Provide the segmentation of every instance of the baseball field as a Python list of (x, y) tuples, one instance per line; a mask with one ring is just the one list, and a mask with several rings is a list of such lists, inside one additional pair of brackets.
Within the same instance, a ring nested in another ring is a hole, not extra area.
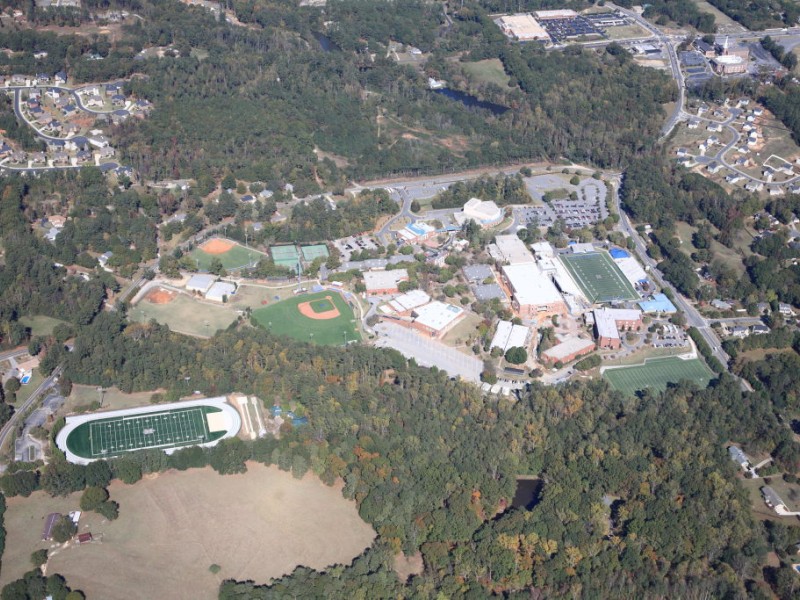
[(324, 291), (312, 294), (302, 294), (253, 311), (252, 315), (258, 323), (278, 335), (284, 335), (300, 340), (323, 345), (343, 345), (360, 339), (353, 310), (346, 300), (338, 292)]
[(668, 384), (686, 380), (694, 381), (701, 386), (705, 386), (713, 378), (713, 374), (701, 359), (684, 360), (676, 357), (651, 359), (640, 365), (610, 369), (604, 371), (603, 376), (613, 388), (630, 395), (647, 388), (659, 391), (665, 390)]
[(191, 257), (196, 261), (200, 270), (208, 270), (214, 258), (218, 258), (226, 270), (236, 270), (256, 264), (265, 254), (252, 248), (245, 247), (233, 241), (221, 238), (212, 238), (201, 245), (190, 253)]
[[(251, 580), (261, 583), (291, 572), (298, 564), (321, 570), (327, 566), (350, 561), (372, 543), (375, 533), (359, 516), (355, 503), (343, 498), (339, 487), (327, 487), (310, 473), (300, 480), (276, 468), (249, 462), (246, 474), (221, 476), (207, 468), (150, 475), (132, 486), (115, 481), (109, 487), (110, 496), (120, 504), (120, 517), (110, 523), (96, 513), (86, 511), (80, 519), (79, 532), (91, 532), (95, 541), (51, 548), (46, 572), (63, 574), (71, 587), (83, 590), (89, 599), (124, 600), (131, 598), (179, 598), (209, 600), (217, 598), (219, 585), (224, 579)], [(7, 533), (0, 587), (31, 569), (29, 556), (37, 549), (50, 547), (50, 542), (40, 541), (45, 517), (52, 512), (66, 513), (79, 507), (80, 493), (54, 498), (40, 491), (27, 498), (9, 498), (4, 522)], [(213, 563), (221, 567), (217, 574), (208, 570)]]

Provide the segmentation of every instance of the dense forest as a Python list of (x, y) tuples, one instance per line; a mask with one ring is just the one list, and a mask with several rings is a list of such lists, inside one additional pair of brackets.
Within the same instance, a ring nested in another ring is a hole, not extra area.
[(756, 31), (774, 27), (789, 26), (795, 26), (800, 16), (800, 6), (793, 0), (708, 0), (711, 4), (730, 17), (751, 30)]

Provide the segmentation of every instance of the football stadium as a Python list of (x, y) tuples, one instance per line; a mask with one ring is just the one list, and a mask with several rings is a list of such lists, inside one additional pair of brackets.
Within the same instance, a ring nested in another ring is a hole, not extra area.
[(95, 460), (116, 457), (126, 453), (144, 449), (159, 449), (169, 453), (181, 447), (196, 445), (207, 447), (215, 446), (221, 439), (236, 436), (241, 426), (240, 414), (222, 397), (175, 403), (67, 417), (65, 426), (57, 435), (56, 444), (66, 455), (68, 461), (78, 464), (87, 464)]

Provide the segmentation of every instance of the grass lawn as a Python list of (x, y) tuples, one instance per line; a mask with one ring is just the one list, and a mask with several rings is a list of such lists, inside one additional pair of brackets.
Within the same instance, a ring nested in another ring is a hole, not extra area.
[(690, 351), (689, 345), (679, 348), (658, 348), (650, 346), (631, 355), (620, 358), (607, 360), (603, 360), (602, 366), (624, 366), (639, 365), (646, 360), (659, 358), (672, 357), (684, 354)]
[(640, 390), (648, 388), (658, 391), (664, 391), (669, 383), (676, 383), (684, 379), (693, 381), (702, 386), (707, 385), (714, 375), (701, 359), (683, 360), (679, 358), (661, 358), (648, 360), (641, 365), (605, 370), (603, 376), (614, 389), (631, 395)]
[(638, 25), (634, 24), (622, 26), (611, 27), (606, 30), (606, 33), (609, 39), (614, 40), (618, 40), (636, 38), (642, 38), (647, 36), (648, 32)]
[[(791, 527), (800, 527), (800, 522), (797, 518), (783, 517), (779, 516), (764, 503), (762, 495), (760, 491), (761, 487), (767, 485), (763, 478), (755, 479), (748, 479), (742, 478), (738, 481), (748, 492), (750, 503), (750, 507), (754, 517), (761, 521), (771, 521)], [(771, 478), (772, 483), (770, 485), (775, 489), (775, 483), (780, 477), (776, 476)], [(780, 491), (776, 490), (781, 497), (785, 502), (789, 502), (788, 498), (784, 498)]]
[(463, 70), (472, 78), (479, 83), (492, 83), (506, 89), (509, 85), (509, 77), (505, 72), (502, 62), (498, 59), (489, 59), (476, 62), (462, 63)]
[[(376, 533), (360, 518), (355, 503), (344, 499), (338, 487), (327, 487), (310, 474), (299, 480), (276, 468), (249, 462), (247, 474), (220, 476), (209, 468), (152, 475), (130, 487), (116, 480), (108, 487), (112, 498), (120, 504), (120, 517), (110, 523), (94, 512), (83, 513), (78, 531), (91, 533), (102, 542), (62, 547), (40, 540), (45, 517), (53, 511), (64, 514), (79, 507), (80, 493), (54, 499), (39, 491), (26, 498), (9, 498), (5, 519), (7, 540), (0, 585), (5, 585), (31, 569), (29, 557), (37, 548), (51, 549), (47, 572), (64, 574), (71, 587), (83, 590), (89, 598), (191, 598), (195, 600), (216, 600), (221, 582), (226, 579), (249, 580), (263, 583), (291, 572), (300, 564), (320, 571), (333, 564), (348, 563), (372, 543)], [(209, 571), (211, 564), (220, 564), (221, 570), (216, 574)]]
[(18, 406), (25, 402), (44, 380), (46, 378), (40, 373), (39, 369), (34, 369), (32, 373), (31, 379), (28, 384), (22, 386), (16, 393), (16, 405)]
[(218, 258), (226, 270), (233, 270), (248, 266), (257, 262), (267, 254), (251, 248), (247, 248), (237, 244), (228, 251), (221, 254), (210, 254), (199, 248), (194, 249), (190, 254), (196, 261), (200, 270), (208, 270), (214, 258)]
[(465, 317), (457, 324), (443, 337), (442, 341), (451, 346), (461, 346), (471, 337), (475, 334), (477, 328), (483, 320), (481, 316), (471, 312), (467, 312)]
[(172, 331), (202, 337), (212, 336), (218, 329), (226, 329), (238, 316), (233, 308), (222, 305), (211, 305), (188, 297), (179, 293), (172, 301), (166, 304), (153, 304), (145, 299), (139, 302), (128, 312), (130, 320), (138, 322), (147, 322), (151, 319), (168, 326)]
[(42, 315), (37, 315), (35, 316), (30, 316), (20, 317), (19, 322), (24, 326), (30, 328), (33, 336), (50, 336), (57, 325), (67, 322), (62, 320)]
[[(116, 410), (150, 405), (150, 397), (157, 391), (139, 392), (130, 394), (122, 392), (116, 387), (104, 388), (102, 406), (104, 410)], [(100, 394), (96, 386), (73, 384), (72, 391), (61, 411), (64, 414), (86, 411), (91, 404), (100, 401)]]
[[(346, 340), (350, 342), (361, 339), (352, 309), (340, 294), (330, 291), (324, 291), (314, 294), (302, 294), (272, 305), (254, 310), (252, 314), (258, 323), (276, 334), (324, 345), (342, 345)], [(315, 320), (301, 314), (298, 305), (302, 303), (317, 301), (329, 296), (341, 315), (333, 319), (323, 320)]]
[(242, 309), (246, 307), (259, 308), (267, 304), (271, 304), (294, 296), (293, 292), (297, 287), (296, 283), (285, 287), (275, 288), (271, 288), (266, 286), (242, 284), (237, 289), (236, 293), (230, 299), (228, 304), (237, 309)]
[(562, 262), (591, 303), (618, 300), (634, 300), (639, 298), (639, 294), (625, 277), (620, 269), (605, 251), (585, 254), (569, 254), (560, 256)]

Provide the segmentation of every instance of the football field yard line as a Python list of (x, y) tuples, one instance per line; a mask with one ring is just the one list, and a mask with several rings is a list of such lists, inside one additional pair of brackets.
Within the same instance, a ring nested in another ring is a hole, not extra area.
[[(102, 456), (126, 450), (134, 450), (164, 446), (178, 443), (183, 444), (197, 440), (207, 439), (210, 435), (204, 413), (199, 407), (185, 410), (156, 413), (145, 416), (128, 416), (90, 424), (90, 448), (91, 456)], [(145, 429), (152, 429), (154, 433), (144, 434)]]

